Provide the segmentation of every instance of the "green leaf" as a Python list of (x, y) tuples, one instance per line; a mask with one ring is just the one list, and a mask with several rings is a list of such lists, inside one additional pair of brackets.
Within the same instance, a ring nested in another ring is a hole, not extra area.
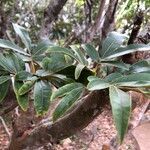
[(22, 81), (27, 80), (27, 79), (32, 77), (32, 74), (28, 73), (30, 72), (25, 71), (21, 71), (17, 73), (15, 77), (17, 81)]
[(111, 85), (110, 84), (104, 80), (100, 79), (96, 79), (98, 80), (93, 80), (90, 82), (89, 83), (87, 86), (88, 90), (92, 91), (95, 90), (99, 90), (107, 88)]
[(70, 46), (71, 48), (74, 52), (78, 59), (79, 63), (81, 63), (83, 65), (87, 66), (88, 64), (88, 63), (84, 56), (86, 55), (76, 46), (78, 45), (72, 45)]
[(0, 76), (0, 84), (2, 84), (7, 81), (11, 79), (12, 78), (8, 75), (4, 76)]
[(5, 48), (9, 50), (13, 50), (13, 51), (27, 56), (31, 56), (29, 54), (24, 51), (25, 50), (21, 48), (12, 42), (7, 40), (1, 39), (0, 40), (0, 47)]
[(139, 44), (132, 44), (125, 47), (123, 47), (117, 48), (115, 51), (111, 51), (109, 54), (105, 55), (106, 56), (102, 58), (104, 59), (110, 59), (125, 55), (126, 54), (132, 53), (138, 51), (149, 51), (150, 50), (150, 46), (149, 45)]
[(113, 73), (109, 74), (106, 78), (105, 76), (105, 81), (110, 82), (108, 83), (112, 82), (118, 78), (122, 77), (123, 75), (119, 73)]
[(51, 101), (59, 97), (61, 97), (65, 95), (74, 89), (81, 87), (83, 87), (83, 85), (79, 83), (70, 83), (72, 84), (68, 84), (59, 88), (56, 92), (53, 93), (51, 97)]
[(102, 46), (102, 51), (101, 49), (100, 54), (102, 59), (106, 58), (109, 54), (114, 52), (115, 51), (122, 45), (125, 40), (126, 38), (127, 40), (127, 36), (124, 35), (116, 32), (112, 32), (108, 34), (107, 38), (103, 41)]
[(33, 56), (38, 56), (43, 54), (48, 48), (48, 47), (52, 46), (52, 44), (49, 40), (45, 40), (43, 41), (38, 44), (38, 45), (31, 49), (31, 52)]
[(50, 73), (55, 73), (61, 70), (62, 70), (67, 67), (71, 65), (72, 63), (72, 61), (66, 62), (65, 56), (62, 54), (54, 53), (49, 56), (50, 57), (45, 57), (42, 61), (42, 67), (47, 71), (52, 72)]
[(83, 44), (81, 45), (83, 49), (84, 49), (90, 58), (96, 61), (99, 61), (99, 53), (98, 52), (92, 45), (88, 44)]
[(6, 70), (11, 73), (15, 73), (20, 71), (24, 69), (25, 69), (25, 64), (19, 57), (12, 53), (8, 53), (10, 54), (5, 54), (5, 56), (2, 54), (0, 54), (0, 66), (1, 66)]
[(75, 73), (75, 78), (76, 80), (80, 77), (81, 73), (85, 66), (86, 65), (79, 64), (76, 66)]
[(121, 144), (123, 140), (126, 132), (127, 131), (128, 123), (130, 117), (131, 109), (131, 99), (129, 95), (123, 91), (117, 88), (118, 87), (111, 86), (109, 89), (109, 93), (111, 105), (113, 114), (113, 119), (114, 117), (115, 124), (118, 134), (120, 142)]
[(52, 46), (48, 48), (46, 52), (47, 53), (55, 52), (60, 53), (62, 53), (68, 55), (73, 58), (77, 60), (78, 61), (79, 61), (77, 57), (75, 55), (72, 50), (65, 48), (64, 48), (57, 46)]
[(89, 83), (90, 82), (94, 80), (98, 80), (101, 79), (96, 76), (89, 76), (88, 79)]
[(135, 73), (137, 72), (137, 73), (141, 72), (145, 72), (150, 73), (150, 60), (142, 60), (134, 64), (130, 67), (130, 71), (128, 72)]
[(34, 93), (34, 103), (37, 115), (43, 115), (48, 111), (50, 103), (50, 99), (52, 91), (50, 84), (46, 81), (45, 81), (39, 80), (41, 81), (37, 81), (35, 84), (34, 89), (33, 95)]
[(20, 88), (24, 83), (21, 81), (14, 80), (13, 88), (16, 96), (17, 101), (22, 110), (27, 111), (29, 104), (29, 99), (28, 94), (20, 95), (19, 95), (18, 91)]
[(129, 65), (126, 64), (122, 62), (116, 61), (103, 61), (100, 63), (104, 64), (117, 67), (118, 68), (120, 68), (125, 70), (129, 70)]
[(33, 77), (31, 81), (31, 78), (30, 80), (25, 82), (20, 88), (18, 92), (20, 94), (18, 95), (23, 95), (27, 93), (29, 91), (30, 91), (33, 86), (38, 78), (37, 77)]
[(111, 83), (116, 86), (121, 86), (136, 87), (149, 87), (150, 85), (150, 73), (135, 73), (137, 74), (132, 74), (124, 76), (122, 76), (113, 80)]
[(17, 35), (19, 35), (19, 36), (26, 47), (30, 52), (31, 49), (31, 40), (28, 33), (26, 29), (21, 26), (20, 26), (17, 24), (13, 24), (13, 27)]
[(75, 102), (76, 101), (79, 99), (83, 91), (83, 87), (78, 87), (80, 88), (77, 88), (68, 93), (65, 97), (63, 97), (61, 101), (55, 110), (53, 114), (53, 120), (55, 121), (65, 113)]
[(4, 80), (6, 81), (0, 84), (0, 101), (1, 103), (6, 96), (8, 92), (10, 82), (8, 80)]

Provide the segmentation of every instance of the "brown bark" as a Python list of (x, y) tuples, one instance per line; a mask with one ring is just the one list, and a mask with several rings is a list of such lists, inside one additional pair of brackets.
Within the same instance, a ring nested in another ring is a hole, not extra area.
[(66, 4), (67, 0), (51, 0), (50, 3), (47, 8), (44, 12), (44, 18), (41, 30), (40, 31), (40, 38), (43, 39), (45, 38), (46, 39), (48, 38), (51, 31), (52, 26), (52, 22), (56, 20), (57, 19), (60, 12), (65, 4)]
[[(82, 99), (77, 106), (73, 111), (57, 121), (53, 123), (48, 122), (36, 127), (32, 130), (26, 130), (23, 134), (16, 136), (13, 134), (14, 135), (11, 142), (9, 150), (20, 150), (26, 148), (32, 149), (36, 147), (37, 146), (42, 146), (50, 142), (50, 143), (54, 143), (59, 141), (72, 135), (86, 127), (89, 123), (101, 113), (104, 107), (108, 102), (108, 91), (104, 90), (100, 90), (102, 91), (94, 91), (92, 92), (88, 95), (83, 98)], [(20, 121), (22, 121), (22, 117), (21, 115)], [(17, 127), (16, 130), (18, 129)]]
[[(135, 17), (132, 31), (131, 32), (130, 39), (129, 37), (128, 45), (131, 44), (133, 44), (136, 39), (138, 34), (141, 27), (141, 25), (143, 21), (144, 17), (144, 13), (142, 12), (138, 12)], [(128, 54), (123, 56), (122, 58), (123, 62), (127, 63), (132, 64), (136, 62), (135, 57), (135, 53), (133, 54)]]

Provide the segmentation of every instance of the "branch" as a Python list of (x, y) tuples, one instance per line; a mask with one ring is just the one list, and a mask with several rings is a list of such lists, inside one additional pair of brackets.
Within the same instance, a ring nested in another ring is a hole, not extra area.
[(7, 126), (3, 118), (0, 116), (0, 119), (2, 123), (6, 133), (7, 133), (9, 140), (11, 139), (11, 135)]
[(15, 150), (26, 148), (28, 147), (33, 148), (33, 146), (42, 146), (47, 143), (52, 142), (50, 143), (54, 143), (73, 135), (74, 134), (78, 131), (82, 130), (84, 128), (95, 118), (101, 113), (103, 108), (108, 102), (108, 91), (102, 90), (100, 91), (94, 91), (92, 92), (88, 95), (81, 99), (76, 108), (69, 114), (68, 114), (62, 118), (52, 124), (51, 122), (44, 123), (40, 126), (38, 126), (32, 130), (27, 130), (24, 134), (19, 137), (13, 136), (10, 146), (10, 150), (16, 149)]

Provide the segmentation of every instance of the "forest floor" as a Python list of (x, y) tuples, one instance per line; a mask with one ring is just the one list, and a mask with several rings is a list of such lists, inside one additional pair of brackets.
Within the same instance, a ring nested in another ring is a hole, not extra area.
[[(113, 121), (112, 116), (111, 110), (112, 109), (108, 108), (91, 123), (83, 130), (75, 135), (60, 142), (62, 143), (59, 144), (54, 146), (54, 150), (110, 150), (107, 147), (107, 146), (111, 139), (116, 136), (116, 132)], [(137, 146), (135, 142), (132, 137), (128, 134), (127, 135), (122, 146), (118, 149), (120, 150), (137, 150)], [(0, 124), (0, 150), (4, 150), (8, 148), (7, 147), (9, 143), (9, 139), (1, 123)], [(150, 111), (149, 109), (147, 116), (150, 117)], [(10, 125), (8, 125), (10, 131), (11, 133), (11, 130)], [(39, 149), (41, 150), (45, 149), (49, 149), (48, 147), (46, 148)], [(8, 124), (8, 122), (6, 119), (6, 123)], [(113, 149), (116, 150), (118, 150), (117, 149)]]

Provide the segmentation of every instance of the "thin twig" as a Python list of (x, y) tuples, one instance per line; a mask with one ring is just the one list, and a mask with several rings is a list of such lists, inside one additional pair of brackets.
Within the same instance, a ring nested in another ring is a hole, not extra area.
[(4, 128), (6, 133), (7, 133), (9, 140), (11, 139), (11, 135), (7, 126), (3, 118), (0, 116), (0, 119)]

